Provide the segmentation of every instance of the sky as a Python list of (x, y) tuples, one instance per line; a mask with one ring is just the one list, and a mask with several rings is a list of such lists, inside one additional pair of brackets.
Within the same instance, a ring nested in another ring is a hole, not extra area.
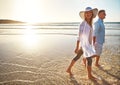
[[(60, 22), (78, 22), (83, 20), (79, 17), (79, 12), (82, 11), (84, 11), (86, 7), (98, 8), (99, 10), (101, 9), (105, 9), (106, 11), (106, 19), (103, 21), (110, 22), (120, 22), (120, 16), (119, 18), (120, 12), (120, 0), (0, 0), (0, 19), (10, 19), (22, 21), (27, 22)], [(96, 21), (98, 17), (96, 17), (95, 19)]]

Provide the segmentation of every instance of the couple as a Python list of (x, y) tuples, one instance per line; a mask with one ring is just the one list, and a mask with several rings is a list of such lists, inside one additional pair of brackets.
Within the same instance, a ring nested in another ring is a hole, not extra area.
[[(95, 66), (99, 67), (100, 66), (99, 63), (100, 54), (102, 53), (102, 48), (105, 38), (105, 28), (103, 22), (104, 17), (105, 19), (106, 13), (105, 15), (105, 10), (100, 10), (99, 13), (97, 8), (93, 9), (90, 7), (88, 7), (84, 10), (86, 11), (82, 11), (79, 13), (80, 17), (84, 20), (83, 21), (80, 25), (79, 30), (79, 34), (76, 46), (75, 53), (77, 54), (73, 59), (70, 64), (67, 70), (67, 71), (70, 75), (71, 76), (73, 75), (71, 71), (72, 66), (76, 63), (75, 62), (81, 57), (82, 53), (84, 57), (83, 60), (84, 63), (87, 68), (87, 72), (89, 80), (90, 79), (97, 79), (92, 75), (91, 71), (92, 71), (91, 65), (92, 67), (92, 58), (95, 57), (96, 57), (96, 59)], [(95, 22), (94, 31), (93, 28), (92, 24), (93, 18), (95, 18), (98, 13), (98, 17), (99, 19)], [(87, 60), (87, 64), (86, 62)]]

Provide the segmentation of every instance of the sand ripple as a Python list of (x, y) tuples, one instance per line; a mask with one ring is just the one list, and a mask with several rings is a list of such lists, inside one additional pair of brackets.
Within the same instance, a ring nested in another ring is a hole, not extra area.
[(44, 61), (44, 63), (42, 63), (40, 69), (39, 67), (31, 66), (22, 65), (13, 63), (4, 63), (6, 62), (2, 63), (1, 61), (0, 66), (0, 84), (17, 84), (28, 85), (30, 84), (35, 85), (33, 84), (40, 85), (58, 85), (59, 82), (62, 85), (66, 85), (68, 84), (68, 80), (65, 75), (66, 74), (61, 73), (59, 69), (60, 67), (58, 66), (60, 61), (56, 61), (52, 60), (53, 61)]

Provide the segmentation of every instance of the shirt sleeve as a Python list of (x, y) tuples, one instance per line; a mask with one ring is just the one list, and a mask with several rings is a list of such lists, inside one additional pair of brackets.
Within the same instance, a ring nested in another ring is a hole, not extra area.
[(100, 26), (99, 23), (94, 23), (93, 34), (93, 36), (97, 36), (97, 35), (99, 31)]

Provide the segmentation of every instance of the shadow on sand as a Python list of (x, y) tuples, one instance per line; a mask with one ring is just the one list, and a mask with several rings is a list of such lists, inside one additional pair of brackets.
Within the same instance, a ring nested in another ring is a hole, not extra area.
[[(98, 75), (97, 74), (97, 73), (93, 71), (93, 73), (97, 75), (98, 76), (99, 76), (99, 77), (101, 81), (102, 85), (108, 85), (112, 85), (110, 83), (103, 78), (102, 77), (102, 76)], [(113, 77), (119, 80), (120, 80), (120, 78), (119, 77), (114, 75), (110, 73), (106, 70), (103, 69), (103, 67), (99, 67), (100, 70)], [(100, 85), (101, 85), (101, 84), (100, 84), (96, 81), (93, 81), (95, 85)]]
[(111, 82), (108, 80), (102, 77), (105, 75), (101, 75), (99, 74), (95, 71), (93, 71), (93, 75), (94, 73), (97, 77), (97, 79), (95, 80), (90, 79), (82, 78), (81, 79), (79, 82), (76, 80), (74, 76), (70, 76), (70, 81), (72, 84), (73, 85), (87, 85), (85, 84), (90, 85), (110, 85), (114, 83), (116, 85), (118, 85), (120, 79), (118, 74), (118, 76), (110, 73), (110, 72), (106, 70), (102, 67), (99, 67), (98, 69), (103, 72), (106, 73), (104, 74), (112, 77), (116, 79), (117, 79), (117, 81), (115, 80), (116, 81), (111, 81)]
[(70, 82), (74, 84), (72, 85), (80, 85), (77, 81), (74, 76), (70, 76)]
[(99, 67), (100, 70), (104, 72), (113, 77), (119, 80), (120, 80), (120, 76), (119, 75), (117, 76), (110, 73), (106, 70), (103, 69), (103, 67)]

